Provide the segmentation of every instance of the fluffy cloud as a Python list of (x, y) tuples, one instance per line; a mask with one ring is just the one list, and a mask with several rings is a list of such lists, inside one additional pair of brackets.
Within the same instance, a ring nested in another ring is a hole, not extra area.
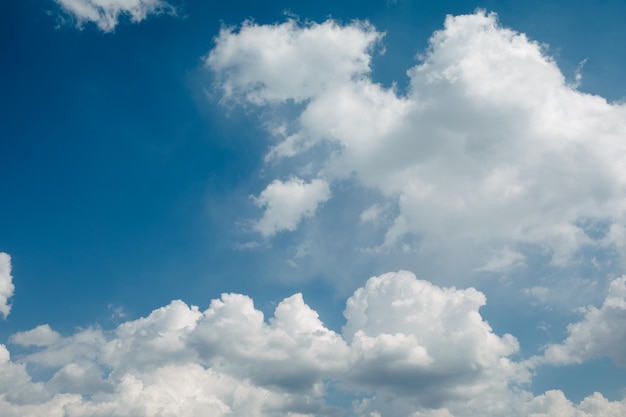
[(588, 359), (603, 356), (608, 356), (619, 366), (626, 367), (626, 352), (624, 348), (626, 344), (626, 275), (611, 282), (606, 298), (600, 308), (590, 306), (584, 309), (584, 318), (580, 321), (569, 325), (567, 329), (568, 336), (562, 343), (548, 346), (541, 361), (554, 364), (560, 364), (581, 363)]
[(624, 415), (626, 411), (626, 400), (612, 402), (608, 400), (600, 394), (596, 393), (584, 399), (577, 406), (568, 400), (562, 392), (557, 390), (551, 390), (542, 395), (535, 397), (524, 407), (528, 417), (554, 417), (558, 416), (579, 417), (616, 417)]
[[(61, 336), (46, 325), (10, 336), (9, 343), (30, 347), (14, 361), (5, 346), (0, 346), (0, 415), (130, 416), (225, 415), (275, 416), (282, 415), (340, 415), (346, 412), (325, 403), (328, 384), (334, 384), (350, 396), (361, 398), (361, 409), (376, 405), (381, 398), (392, 398), (405, 404), (406, 416), (417, 409), (430, 410), (452, 402), (466, 401), (494, 390), (515, 386), (524, 370), (508, 357), (518, 350), (516, 339), (509, 335), (496, 336), (477, 310), (485, 303), (484, 295), (474, 289), (441, 288), (403, 271), (372, 278), (348, 299), (345, 312), (346, 322), (342, 335), (327, 328), (298, 293), (277, 304), (273, 317), (267, 321), (248, 296), (237, 294), (224, 294), (203, 311), (177, 300), (143, 318), (123, 323), (111, 331), (94, 328), (82, 329), (69, 336)], [(26, 369), (44, 370), (48, 378), (35, 383)]]
[(264, 215), (253, 227), (264, 236), (269, 237), (283, 230), (294, 231), (302, 219), (313, 216), (319, 204), (328, 200), (331, 195), (328, 183), (320, 179), (315, 179), (308, 183), (298, 178), (294, 177), (286, 181), (275, 180), (264, 189), (258, 197), (254, 198), (256, 205), (265, 209)]
[(284, 300), (277, 306), (274, 317), (266, 324), (262, 313), (254, 308), (252, 301), (249, 297), (236, 294), (224, 294), (221, 300), (214, 300), (199, 322), (197, 331), (191, 340), (205, 362), (211, 363), (224, 361), (223, 366), (231, 373), (250, 378), (258, 384), (266, 386), (273, 386), (288, 391), (308, 391), (315, 390), (322, 377), (332, 376), (343, 370), (348, 354), (348, 346), (339, 335), (325, 327), (318, 318), (318, 314), (305, 304), (300, 293)]
[[(238, 294), (224, 294), (204, 311), (176, 300), (141, 319), (124, 322), (110, 332), (96, 328), (80, 330), (70, 336), (61, 336), (46, 325), (12, 335), (9, 342), (30, 348), (13, 360), (6, 346), (0, 344), (0, 414), (10, 417), (53, 416), (83, 417), (92, 416), (146, 417), (201, 416), (338, 416), (342, 415), (400, 417), (508, 416), (517, 417), (620, 417), (626, 410), (626, 401), (609, 401), (597, 392), (575, 405), (558, 390), (535, 397), (522, 388), (529, 375), (524, 365), (509, 358), (519, 349), (515, 337), (495, 335), (478, 310), (486, 302), (484, 295), (475, 289), (442, 288), (402, 271), (371, 278), (347, 300), (345, 312), (346, 322), (341, 334), (325, 327), (314, 310), (304, 303), (301, 293), (282, 300), (269, 320), (255, 307), (251, 298)], [(605, 306), (624, 305), (622, 278), (613, 284)], [(351, 411), (332, 404), (331, 388), (354, 400)], [(34, 381), (29, 372), (46, 370)]]
[(345, 314), (347, 321), (343, 332), (347, 340), (351, 341), (353, 365), (349, 372), (351, 380), (357, 384), (391, 392), (401, 392), (411, 396), (420, 404), (438, 405), (451, 398), (472, 398), (492, 384), (505, 384), (516, 374), (522, 378), (523, 371), (506, 358), (518, 350), (517, 340), (512, 335), (496, 336), (477, 310), (486, 302), (484, 295), (475, 289), (459, 290), (452, 288), (441, 288), (426, 281), (419, 280), (410, 272), (402, 271), (372, 278), (348, 300)]
[[(485, 257), (476, 270), (499, 272), (524, 265), (524, 251), (531, 247), (549, 251), (554, 265), (566, 265), (575, 253), (585, 246), (623, 245), (626, 174), (623, 162), (626, 152), (621, 142), (626, 132), (626, 106), (607, 102), (603, 98), (580, 92), (568, 82), (541, 45), (516, 32), (498, 25), (496, 14), (479, 13), (446, 18), (444, 28), (433, 35), (420, 63), (407, 71), (411, 83), (406, 93), (374, 83), (370, 73), (371, 53), (383, 35), (367, 24), (355, 22), (342, 26), (334, 22), (298, 25), (292, 21), (274, 25), (246, 23), (238, 30), (222, 30), (207, 61), (226, 100), (259, 106), (296, 105), (296, 118), (273, 121), (280, 141), (266, 155), (275, 162), (297, 155), (308, 164), (321, 167), (320, 174), (331, 183), (350, 177), (383, 196), (398, 209), (387, 226), (383, 244), (389, 248), (414, 235), (422, 246), (484, 247)], [(504, 247), (508, 248), (493, 259), (485, 255)], [(329, 151), (320, 158), (320, 142), (327, 143)]]
[(19, 332), (14, 334), (10, 337), (10, 342), (14, 344), (25, 346), (39, 346), (39, 347), (52, 345), (60, 340), (61, 336), (58, 332), (52, 330), (48, 323), (43, 325), (40, 325), (35, 328), (28, 331)]
[(0, 314), (6, 319), (11, 310), (11, 306), (9, 303), (9, 299), (13, 296), (14, 290), (14, 285), (12, 281), (13, 278), (11, 274), (11, 257), (6, 253), (0, 251)]
[(281, 25), (260, 26), (251, 22), (245, 22), (239, 31), (224, 28), (217, 38), (215, 47), (208, 56), (206, 61), (207, 65), (217, 73), (219, 86), (227, 100), (242, 100), (258, 104), (291, 100), (298, 102), (318, 96), (321, 91), (338, 87), (349, 82), (352, 78), (369, 72), (371, 57), (368, 52), (381, 37), (369, 24), (357, 23), (346, 26), (341, 26), (331, 21), (320, 24), (313, 23), (304, 28), (291, 20)]
[(162, 0), (55, 0), (62, 8), (76, 20), (78, 26), (82, 26), (86, 22), (91, 22), (96, 24), (100, 30), (107, 32), (113, 31), (117, 25), (121, 16), (128, 16), (132, 22), (139, 22), (147, 18), (148, 15), (157, 14), (166, 10), (173, 11), (172, 7), (166, 2)]

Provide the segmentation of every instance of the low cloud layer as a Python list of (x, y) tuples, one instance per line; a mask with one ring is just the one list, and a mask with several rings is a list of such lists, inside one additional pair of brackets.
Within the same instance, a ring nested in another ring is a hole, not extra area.
[[(231, 415), (262, 416), (447, 416), (550, 416), (610, 416), (626, 411), (625, 402), (610, 402), (597, 393), (575, 406), (558, 390), (534, 397), (522, 389), (531, 377), (524, 365), (511, 358), (518, 350), (517, 340), (511, 335), (497, 336), (478, 311), (486, 303), (485, 295), (474, 289), (442, 288), (414, 277), (410, 272), (402, 271), (371, 278), (347, 300), (342, 334), (327, 328), (320, 320), (318, 314), (305, 303), (300, 293), (282, 300), (269, 320), (255, 307), (251, 298), (240, 294), (224, 294), (204, 311), (177, 300), (152, 312), (149, 316), (123, 323), (110, 332), (93, 326), (64, 337), (46, 325), (14, 334), (8, 341), (18, 353), (13, 360), (6, 346), (0, 344), (0, 415), (9, 417), (50, 416), (227, 416)], [(351, 409), (332, 403), (331, 389), (355, 400)], [(35, 383), (30, 371), (40, 372)]]
[(126, 17), (135, 23), (143, 21), (150, 15), (158, 14), (164, 11), (171, 11), (174, 9), (168, 3), (162, 0), (54, 0), (76, 21), (77, 26), (81, 27), (86, 23), (90, 22), (96, 24), (99, 29), (105, 32), (112, 32), (118, 24), (121, 17)]
[(304, 168), (319, 167), (311, 175), (332, 184), (351, 178), (367, 189), (377, 191), (391, 210), (387, 215), (385, 238), (372, 244), (390, 248), (409, 243), (417, 250), (424, 247), (472, 247), (485, 249), (476, 270), (498, 272), (523, 266), (528, 248), (549, 252), (552, 265), (567, 265), (582, 248), (623, 247), (626, 176), (624, 165), (626, 150), (621, 144), (626, 133), (626, 107), (577, 90), (566, 78), (541, 45), (516, 32), (499, 25), (495, 14), (478, 13), (446, 18), (444, 28), (433, 35), (420, 63), (407, 71), (410, 83), (406, 93), (379, 85), (371, 77), (371, 61), (384, 35), (361, 21), (343, 25), (334, 22), (298, 24), (292, 21), (273, 25), (244, 24), (239, 30), (222, 30), (206, 62), (215, 75), (216, 85), (224, 100), (258, 108), (290, 106), (297, 116), (266, 121), (278, 142), (266, 153), (268, 162), (294, 168), (294, 175)]
[(11, 274), (11, 257), (6, 253), (0, 251), (0, 314), (6, 319), (12, 309), (9, 301), (13, 295), (14, 289), (13, 278)]

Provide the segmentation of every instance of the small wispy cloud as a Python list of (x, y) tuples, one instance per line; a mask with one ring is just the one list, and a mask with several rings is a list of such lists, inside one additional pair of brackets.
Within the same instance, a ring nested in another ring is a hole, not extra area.
[(105, 32), (112, 32), (118, 24), (121, 17), (128, 17), (132, 22), (137, 23), (142, 21), (151, 15), (155, 15), (166, 12), (171, 14), (175, 12), (175, 8), (168, 3), (162, 0), (117, 0), (113, 1), (109, 0), (55, 0), (56, 3), (60, 5), (63, 10), (72, 17), (78, 27), (82, 27), (86, 23), (90, 22), (95, 24), (99, 29)]

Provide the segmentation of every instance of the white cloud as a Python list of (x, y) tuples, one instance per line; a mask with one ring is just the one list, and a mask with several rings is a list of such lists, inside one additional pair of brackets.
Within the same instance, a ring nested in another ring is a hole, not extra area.
[(317, 96), (323, 91), (333, 89), (369, 72), (371, 58), (369, 51), (381, 37), (370, 25), (358, 22), (343, 27), (331, 21), (320, 24), (313, 23), (302, 26), (290, 19), (285, 24), (264, 26), (246, 21), (238, 31), (231, 28), (223, 29), (216, 40), (216, 45), (207, 58), (206, 63), (220, 78), (218, 84), (226, 99), (233, 100), (243, 99), (256, 104), (289, 100), (300, 102)]
[(223, 294), (221, 300), (214, 300), (199, 322), (197, 330), (190, 340), (196, 348), (204, 361), (223, 363), (223, 367), (230, 373), (250, 379), (260, 385), (277, 387), (282, 390), (306, 392), (317, 389), (322, 377), (334, 375), (345, 367), (348, 351), (347, 345), (339, 335), (325, 327), (318, 318), (318, 314), (304, 303), (301, 295), (297, 294), (284, 300), (277, 306), (274, 317), (268, 323), (264, 322), (263, 314), (254, 308), (252, 300), (246, 296), (235, 294)]
[[(577, 251), (586, 246), (621, 245), (626, 199), (626, 151), (621, 144), (626, 132), (626, 105), (608, 103), (604, 98), (583, 93), (568, 85), (560, 70), (541, 45), (512, 30), (500, 27), (494, 14), (479, 13), (447, 18), (443, 29), (434, 34), (420, 64), (408, 70), (410, 85), (406, 95), (373, 82), (369, 67), (373, 48), (382, 36), (369, 25), (355, 22), (342, 26), (334, 22), (300, 25), (292, 21), (275, 25), (259, 25), (247, 22), (238, 30), (222, 30), (207, 61), (226, 100), (259, 106), (299, 104), (295, 118), (267, 123), (283, 126), (282, 140), (267, 155), (275, 161), (299, 154), (306, 165), (313, 160), (330, 183), (353, 177), (365, 188), (376, 190), (399, 208), (399, 214), (388, 228), (384, 244), (392, 248), (410, 234), (418, 237), (420, 245), (432, 247), (483, 247), (482, 254), (503, 247), (511, 247), (508, 258), (476, 260), (487, 270), (523, 265), (524, 250), (531, 248), (550, 251), (552, 265), (566, 265)], [(320, 142), (328, 142), (330, 151), (320, 159), (319, 147), (313, 152), (307, 151)], [(607, 225), (608, 234), (590, 232), (596, 225)]]
[(119, 22), (120, 16), (125, 16), (129, 17), (131, 21), (136, 23), (145, 20), (149, 15), (158, 14), (164, 11), (173, 11), (173, 7), (163, 0), (55, 0), (62, 8), (76, 20), (78, 26), (80, 27), (86, 22), (91, 22), (97, 25), (100, 30), (107, 32), (113, 31)]
[(256, 205), (265, 209), (263, 217), (253, 227), (265, 236), (270, 237), (281, 231), (294, 231), (302, 219), (313, 216), (319, 204), (328, 200), (331, 195), (328, 183), (320, 179), (315, 179), (308, 183), (299, 178), (293, 177), (286, 181), (275, 180), (264, 189), (259, 196), (254, 199)]
[(49, 346), (59, 341), (61, 337), (59, 333), (51, 329), (51, 327), (47, 324), (40, 325), (31, 330), (19, 332), (12, 335), (9, 340), (11, 343), (26, 346)]
[(608, 356), (619, 366), (626, 367), (626, 323), (626, 275), (612, 281), (609, 287), (607, 296), (600, 308), (589, 306), (584, 309), (584, 316), (581, 321), (571, 324), (567, 327), (568, 337), (560, 344), (555, 344), (548, 346), (544, 353), (544, 357), (538, 360), (546, 363), (559, 364), (581, 363), (585, 360), (601, 356)]
[(11, 257), (6, 253), (0, 251), (0, 314), (6, 319), (11, 310), (11, 306), (9, 303), (9, 299), (13, 296), (15, 287), (12, 281), (13, 278), (11, 274)]
[[(326, 327), (298, 293), (281, 301), (268, 321), (250, 298), (239, 294), (224, 294), (204, 311), (176, 300), (145, 317), (125, 322), (111, 331), (84, 329), (63, 337), (46, 325), (13, 335), (9, 342), (31, 347), (13, 359), (5, 346), (0, 344), (0, 415), (10, 417), (60, 416), (77, 417), (118, 417), (231, 416), (275, 417), (282, 416), (338, 416), (342, 415), (400, 417), (545, 417), (620, 417), (626, 410), (626, 401), (609, 401), (597, 392), (575, 405), (557, 390), (535, 397), (522, 388), (530, 375), (524, 365), (511, 359), (518, 349), (517, 340), (511, 335), (497, 336), (478, 312), (486, 297), (475, 289), (442, 288), (402, 271), (371, 278), (347, 300), (345, 312), (346, 322), (341, 335)], [(621, 306), (624, 302), (620, 278), (604, 304)], [(331, 404), (337, 395), (354, 398), (352, 411)], [(29, 372), (40, 370), (36, 383)]]
[[(372, 278), (348, 300), (345, 312), (346, 324), (341, 335), (327, 328), (298, 293), (278, 303), (272, 318), (266, 320), (262, 312), (256, 309), (251, 298), (238, 294), (224, 294), (204, 311), (176, 300), (143, 318), (124, 322), (111, 332), (96, 328), (81, 329), (68, 336), (61, 336), (47, 325), (13, 335), (8, 341), (31, 348), (13, 361), (4, 345), (0, 352), (0, 415), (132, 416), (223, 415), (277, 416), (288, 415), (342, 415), (346, 412), (327, 404), (326, 392), (330, 383), (356, 398), (365, 396), (360, 408), (377, 405), (379, 399), (386, 398), (406, 404), (398, 410), (428, 410), (507, 388), (524, 378), (524, 369), (508, 358), (519, 349), (515, 337), (495, 335), (478, 310), (485, 302), (485, 296), (474, 289), (440, 288), (407, 272), (397, 272)], [(34, 383), (27, 369), (46, 369), (47, 379)]]
[(364, 287), (358, 290), (348, 299), (345, 313), (347, 322), (343, 330), (344, 336), (351, 344), (352, 364), (348, 374), (352, 383), (374, 389), (378, 392), (398, 393), (412, 398), (417, 404), (437, 406), (453, 398), (469, 399), (478, 395), (485, 390), (507, 385), (509, 381), (518, 378), (523, 381), (527, 376), (523, 370), (507, 358), (520, 348), (512, 335), (496, 336), (477, 310), (486, 303), (485, 295), (474, 289), (460, 290), (453, 288), (441, 288), (423, 280), (418, 280), (411, 272), (401, 271), (370, 278)]
[(117, 372), (125, 372), (131, 369), (142, 369), (163, 364), (173, 364), (180, 363), (193, 359), (194, 355), (187, 349), (185, 337), (195, 329), (197, 321), (201, 315), (197, 306), (190, 306), (179, 300), (174, 300), (169, 305), (153, 311), (149, 316), (120, 324), (115, 331), (115, 337), (100, 347), (101, 351), (100, 361)]
[(532, 399), (525, 407), (528, 417), (556, 417), (560, 416), (577, 417), (616, 417), (623, 416), (626, 411), (626, 400), (612, 402), (608, 400), (600, 394), (596, 393), (584, 399), (577, 405), (568, 400), (562, 392), (558, 390), (551, 390)]

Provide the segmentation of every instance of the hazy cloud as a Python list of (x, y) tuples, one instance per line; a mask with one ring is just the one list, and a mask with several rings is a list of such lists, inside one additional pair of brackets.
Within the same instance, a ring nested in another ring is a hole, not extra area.
[(150, 15), (158, 14), (164, 11), (173, 11), (173, 7), (163, 0), (55, 0), (62, 8), (66, 12), (75, 19), (78, 26), (80, 27), (87, 22), (91, 22), (97, 25), (100, 30), (107, 32), (113, 31), (118, 24), (121, 16), (125, 16), (135, 23), (143, 21)]

